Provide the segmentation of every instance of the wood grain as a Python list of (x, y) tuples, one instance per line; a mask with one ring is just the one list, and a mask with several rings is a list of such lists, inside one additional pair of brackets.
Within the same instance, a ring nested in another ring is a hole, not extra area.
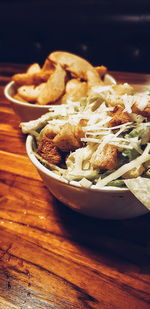
[[(48, 191), (41, 180), (37, 172), (27, 157), (25, 149), (25, 138), (19, 130), (19, 120), (4, 97), (3, 93), (4, 87), (14, 73), (23, 71), (25, 65), (9, 64), (0, 64), (0, 177), (1, 181), (0, 188), (0, 309), (39, 309), (43, 308), (62, 309), (148, 309), (150, 304), (150, 215), (145, 216), (130, 220), (114, 221), (108, 221), (89, 218), (74, 212), (56, 200)], [(134, 83), (139, 89), (150, 83), (150, 75), (145, 75), (114, 72), (114, 76), (122, 82), (127, 81)]]

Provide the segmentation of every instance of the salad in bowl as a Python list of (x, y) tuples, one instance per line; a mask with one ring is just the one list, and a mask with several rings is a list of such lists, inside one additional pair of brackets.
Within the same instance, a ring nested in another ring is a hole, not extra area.
[(51, 105), (48, 113), (35, 120), (27, 122), (22, 122), (20, 125), (23, 133), (32, 135), (35, 141), (34, 148), (34, 154), (40, 162), (63, 180), (78, 187), (94, 189), (117, 188), (128, 188), (144, 206), (149, 209), (150, 205), (149, 193), (150, 185), (150, 92), (146, 90), (141, 93), (136, 92), (128, 83), (118, 84), (113, 80), (107, 84), (103, 82), (95, 85), (90, 88), (87, 95), (76, 101), (71, 97), (67, 97), (66, 101), (58, 105)]

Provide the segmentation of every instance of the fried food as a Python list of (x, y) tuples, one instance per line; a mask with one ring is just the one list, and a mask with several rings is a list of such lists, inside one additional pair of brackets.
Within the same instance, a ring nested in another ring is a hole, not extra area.
[(78, 140), (79, 142), (81, 138), (84, 137), (85, 137), (85, 132), (83, 131), (83, 127), (87, 125), (87, 119), (81, 119), (77, 125), (76, 126), (74, 132), (75, 136)]
[(71, 53), (59, 51), (57, 51), (52, 53), (47, 57), (56, 64), (60, 64), (65, 70), (70, 72), (76, 77), (85, 80), (87, 80), (87, 71), (93, 71), (93, 72), (98, 79), (100, 77), (95, 69), (89, 62), (82, 58), (78, 56)]
[(59, 65), (58, 64), (54, 72), (52, 73), (47, 82), (40, 93), (37, 99), (38, 104), (42, 105), (46, 105), (57, 100), (62, 96), (65, 91), (65, 81), (66, 73), (64, 69)]
[(39, 73), (41, 70), (40, 65), (37, 63), (35, 63), (31, 65), (30, 64), (29, 68), (28, 68), (26, 73), (29, 74)]
[(77, 79), (72, 79), (68, 81), (66, 85), (66, 97), (70, 97), (73, 101), (79, 100), (81, 97), (85, 97), (87, 95), (88, 87), (87, 83), (85, 82), (83, 82)]
[(99, 146), (97, 149), (93, 154), (91, 158), (91, 163), (93, 167), (94, 168), (102, 170), (112, 170), (116, 168), (117, 164), (117, 156), (118, 152), (117, 147), (114, 146), (109, 144), (106, 144), (104, 148), (101, 150), (99, 150)]
[(45, 136), (51, 139), (52, 139), (58, 134), (60, 130), (60, 126), (56, 124), (48, 124), (43, 128), (45, 129), (41, 130), (40, 136), (43, 136), (41, 137)]
[(42, 69), (43, 73), (45, 71), (50, 71), (55, 69), (55, 66), (52, 61), (48, 58), (47, 57), (43, 65)]
[(22, 85), (37, 85), (43, 82), (46, 82), (50, 76), (53, 72), (53, 70), (49, 71), (44, 71), (40, 70), (42, 71), (32, 73), (16, 74), (12, 77), (12, 80), (17, 83), (15, 84)]
[(58, 165), (59, 164), (61, 163), (62, 159), (60, 151), (56, 146), (51, 138), (43, 137), (40, 141), (40, 142), (38, 146), (37, 153), (43, 158), (49, 162), (49, 163)]
[[(14, 97), (19, 100), (42, 105), (52, 104), (61, 104), (67, 101), (69, 97), (73, 101), (81, 100), (79, 99), (88, 95), (90, 90), (93, 86), (103, 84), (102, 78), (106, 74), (107, 70), (106, 66), (101, 66), (95, 67), (90, 63), (86, 60), (74, 54), (67, 52), (59, 51), (55, 51), (50, 54), (46, 59), (42, 67), (37, 63), (32, 64), (25, 73), (20, 74), (15, 74), (12, 78), (16, 85), (17, 92)], [(45, 82), (45, 87), (41, 86), (40, 91), (37, 96), (37, 90), (36, 92), (35, 87), (39, 86)]]
[(148, 117), (149, 119), (150, 115), (150, 103), (148, 103), (148, 105), (142, 110), (139, 108), (137, 104), (134, 104), (132, 107), (132, 112), (143, 116), (144, 117)]
[(131, 119), (130, 115), (126, 112), (124, 111), (124, 107), (120, 105), (119, 105), (117, 106), (116, 106), (111, 114), (112, 118), (109, 123), (109, 126), (112, 127), (117, 126), (122, 124), (127, 123), (131, 121)]
[(102, 65), (100, 66), (96, 66), (95, 68), (98, 73), (100, 78), (104, 76), (107, 72), (107, 67), (106, 67)]
[(75, 127), (69, 123), (66, 123), (66, 124), (62, 126), (59, 133), (54, 137), (53, 141), (58, 148), (64, 152), (67, 152), (72, 151), (79, 148), (82, 144), (78, 138), (76, 137), (75, 132)]
[(32, 85), (28, 85), (22, 86), (18, 88), (18, 94), (21, 98), (30, 102), (36, 102), (38, 98), (40, 93), (41, 93), (42, 89), (44, 89), (45, 85), (45, 83), (41, 83), (40, 85), (36, 86)]
[(92, 87), (100, 85), (102, 81), (100, 79), (99, 75), (95, 74), (96, 73), (91, 70), (89, 70), (86, 72), (87, 76), (88, 90), (89, 90), (89, 92)]

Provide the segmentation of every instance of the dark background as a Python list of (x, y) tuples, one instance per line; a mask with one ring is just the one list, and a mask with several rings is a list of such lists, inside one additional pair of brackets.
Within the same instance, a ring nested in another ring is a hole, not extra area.
[(119, 0), (82, 0), (78, 1), (60, 0), (51, 1), (45, 0), (30, 0), (23, 1), (11, 0), (0, 0), (0, 62), (8, 62), (27, 63), (38, 62), (42, 64), (45, 58), (51, 51), (58, 50), (63, 50), (75, 53), (84, 57), (96, 65), (104, 64), (111, 70), (119, 70), (124, 71), (150, 73), (150, 0)]

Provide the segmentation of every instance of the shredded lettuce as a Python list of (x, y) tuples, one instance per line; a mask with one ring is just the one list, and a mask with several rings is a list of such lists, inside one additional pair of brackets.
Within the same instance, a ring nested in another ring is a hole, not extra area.
[(116, 179), (118, 180), (114, 180), (108, 183), (107, 186), (120, 187), (125, 187), (125, 183), (123, 179)]
[[(133, 104), (137, 104), (139, 109), (143, 110), (149, 100), (148, 93), (137, 94), (130, 85), (126, 84), (120, 85), (113, 83), (109, 85), (102, 85), (91, 88), (87, 97), (84, 97), (77, 102), (73, 102), (69, 99), (61, 105), (54, 105), (49, 107), (49, 112), (42, 116), (36, 120), (21, 123), (22, 132), (26, 134), (30, 134), (34, 136), (36, 141), (35, 149), (45, 133), (50, 131), (58, 134), (64, 124), (69, 123), (76, 128), (82, 120), (86, 121), (86, 125), (82, 127), (84, 135), (80, 138), (83, 147), (69, 153), (65, 162), (67, 168), (63, 168), (49, 163), (36, 153), (36, 156), (42, 164), (70, 183), (77, 183), (81, 186), (89, 188), (90, 187), (100, 188), (104, 186), (109, 186), (122, 187), (126, 184), (129, 188), (132, 181), (128, 182), (123, 179), (123, 175), (135, 169), (143, 169), (142, 177), (147, 177), (146, 184), (149, 180), (150, 174), (150, 123), (147, 118), (131, 112)], [(96, 151), (102, 152), (106, 145), (110, 144), (117, 148), (118, 154), (116, 168), (110, 171), (103, 170), (97, 167), (93, 167), (91, 158)], [(112, 127), (110, 127), (110, 122), (112, 118), (112, 112), (118, 104), (122, 106), (126, 112), (130, 115), (129, 121), (125, 123), (117, 123)]]
[(122, 156), (127, 157), (128, 157), (129, 162), (133, 160), (138, 157), (139, 153), (134, 149), (124, 149), (122, 152)]

